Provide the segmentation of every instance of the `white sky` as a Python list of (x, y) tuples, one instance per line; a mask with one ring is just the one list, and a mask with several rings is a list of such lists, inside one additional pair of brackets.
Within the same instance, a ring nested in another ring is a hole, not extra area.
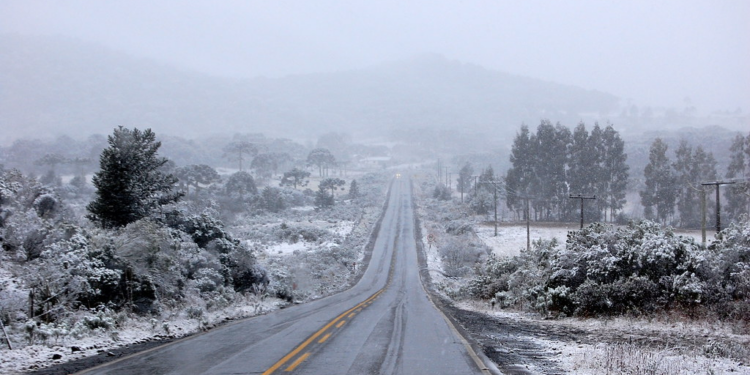
[(306, 0), (236, 1), (133, 1), (62, 1), (4, 0), (0, 2), (0, 33), (39, 34), (60, 34), (98, 43), (133, 54), (216, 75), (239, 77), (277, 77), (292, 74), (324, 72), (367, 67), (385, 61), (407, 59), (422, 53), (438, 53), (447, 57), (502, 71), (609, 92), (640, 105), (684, 107), (688, 96), (701, 113), (719, 109), (750, 111), (750, 0), (577, 1), (387, 0), (357, 1)]

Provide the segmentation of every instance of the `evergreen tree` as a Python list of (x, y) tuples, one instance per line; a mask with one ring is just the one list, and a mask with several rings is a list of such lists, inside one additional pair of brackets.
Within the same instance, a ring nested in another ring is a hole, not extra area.
[[(591, 220), (600, 220), (601, 214), (605, 207), (606, 197), (602, 200), (602, 195), (607, 189), (606, 181), (609, 177), (604, 169), (606, 148), (605, 141), (605, 135), (597, 123), (589, 134), (584, 123), (579, 123), (572, 133), (568, 154), (568, 170), (566, 176), (570, 194), (597, 195), (599, 199), (592, 203), (584, 205), (584, 215)], [(569, 220), (579, 215), (579, 201), (568, 199), (566, 205), (565, 218)]]
[(294, 167), (291, 171), (285, 172), (280, 183), (280, 186), (293, 186), (295, 190), (298, 186), (305, 187), (309, 182), (309, 180), (305, 180), (310, 176), (310, 172)]
[(675, 152), (675, 160), (673, 166), (679, 189), (677, 193), (677, 207), (680, 217), (680, 226), (685, 227), (693, 225), (695, 220), (698, 219), (696, 213), (700, 208), (697, 199), (697, 195), (695, 191), (698, 187), (693, 185), (693, 174), (695, 170), (693, 158), (692, 147), (688, 144), (686, 140), (681, 140), (677, 150)]
[(260, 195), (260, 202), (263, 208), (270, 212), (278, 212), (284, 209), (284, 202), (279, 188), (271, 187), (265, 187), (262, 191)]
[(335, 191), (339, 189), (344, 190), (345, 182), (344, 180), (337, 178), (326, 178), (319, 182), (319, 189), (326, 190), (331, 190), (331, 197), (335, 197)]
[[(505, 178), (506, 194), (506, 204), (509, 209), (518, 212), (525, 210), (525, 203), (521, 197), (526, 196), (530, 193), (535, 180), (533, 164), (533, 154), (535, 150), (533, 148), (532, 137), (527, 126), (522, 124), (521, 131), (517, 134), (511, 149), (510, 161), (512, 166), (508, 171)], [(480, 182), (484, 182), (486, 170), (479, 178)], [(482, 187), (489, 190), (492, 187), (485, 185)], [(494, 180), (494, 176), (490, 176), (490, 180)]]
[(737, 134), (730, 148), (731, 157), (725, 177), (739, 182), (726, 186), (725, 191), (726, 200), (725, 207), (722, 208), (725, 216), (730, 220), (738, 220), (742, 214), (746, 214), (750, 213), (750, 182), (746, 179), (750, 178), (750, 132), (747, 137)]
[(105, 228), (121, 227), (147, 216), (154, 210), (163, 205), (177, 201), (183, 195), (172, 191), (177, 180), (174, 176), (162, 172), (161, 168), (169, 161), (156, 155), (161, 143), (156, 141), (154, 133), (148, 128), (144, 131), (127, 129), (120, 126), (108, 139), (109, 147), (103, 150), (100, 157), (100, 171), (94, 175), (92, 182), (96, 190), (96, 198), (86, 207), (90, 213), (87, 217)]
[(308, 165), (314, 165), (318, 167), (320, 177), (327, 176), (329, 168), (336, 165), (336, 160), (334, 156), (328, 149), (322, 148), (316, 148), (311, 151), (308, 155), (307, 160)]
[(356, 180), (353, 179), (350, 184), (349, 190), (349, 194), (348, 194), (350, 199), (354, 199), (360, 196), (359, 188)]
[[(568, 168), (566, 178), (569, 188), (570, 194), (580, 194), (589, 195), (594, 194), (595, 190), (593, 179), (593, 174), (589, 173), (590, 169), (590, 160), (589, 135), (584, 123), (579, 123), (574, 130), (571, 137), (571, 141), (568, 154)], [(573, 218), (577, 214), (578, 208), (578, 202), (574, 200), (568, 200), (565, 218), (569, 220)]]
[(252, 143), (247, 141), (237, 141), (229, 144), (224, 147), (224, 157), (231, 161), (238, 161), (239, 171), (243, 171), (243, 162), (247, 160), (248, 156), (253, 156), (258, 154), (258, 150), (256, 146)]
[(457, 180), (457, 188), (461, 194), (462, 203), (463, 201), (463, 197), (465, 193), (468, 193), (471, 188), (473, 169), (471, 163), (467, 162), (459, 171), (459, 176)]
[(558, 124), (556, 129), (548, 120), (543, 120), (537, 129), (536, 135), (531, 138), (533, 151), (530, 155), (532, 175), (531, 184), (531, 189), (536, 197), (533, 201), (534, 210), (546, 220), (552, 219), (559, 207), (564, 204), (567, 197), (567, 187), (565, 181), (566, 158), (570, 132)]
[(645, 184), (644, 190), (640, 191), (641, 203), (644, 207), (644, 215), (650, 219), (657, 219), (664, 223), (670, 218), (674, 211), (674, 206), (676, 198), (676, 179), (672, 171), (670, 163), (667, 154), (668, 146), (658, 137), (651, 145), (649, 153), (649, 162), (644, 170)]
[(322, 208), (326, 208), (330, 207), (334, 205), (334, 198), (332, 193), (329, 193), (327, 189), (320, 187), (316, 193), (314, 203), (316, 208), (320, 209)]
[(626, 164), (627, 160), (627, 155), (624, 151), (624, 142), (612, 125), (608, 125), (605, 129), (602, 137), (604, 153), (602, 160), (602, 172), (600, 188), (597, 193), (600, 198), (598, 200), (604, 204), (605, 211), (609, 208), (609, 216), (611, 221), (615, 220), (616, 212), (622, 209), (626, 201), (625, 197), (629, 175), (629, 166)]
[(257, 187), (252, 176), (247, 172), (243, 171), (239, 171), (230, 176), (225, 185), (225, 190), (228, 195), (237, 195), (243, 199), (246, 194), (257, 195), (258, 193)]
[(495, 208), (493, 203), (495, 186), (491, 183), (496, 181), (493, 168), (489, 166), (481, 172), (478, 178), (477, 185), (475, 188), (477, 195), (472, 201), (472, 207), (477, 214), (486, 214)]
[(180, 185), (186, 189), (186, 193), (189, 193), (189, 187), (193, 186), (197, 192), (201, 185), (207, 185), (221, 180), (221, 179), (217, 171), (213, 168), (204, 164), (199, 165), (191, 165), (180, 167), (175, 169), (175, 174), (179, 181)]
[[(698, 146), (695, 150), (692, 158), (694, 163), (693, 166), (692, 179), (690, 182), (692, 189), (696, 196), (696, 207), (693, 214), (695, 217), (686, 224), (692, 227), (700, 227), (702, 213), (701, 206), (701, 190), (707, 190), (707, 187), (701, 185), (701, 182), (710, 181), (716, 181), (718, 176), (716, 168), (717, 163), (712, 153), (706, 153), (702, 147)], [(706, 215), (709, 217), (715, 215), (715, 204), (713, 196), (706, 191)]]

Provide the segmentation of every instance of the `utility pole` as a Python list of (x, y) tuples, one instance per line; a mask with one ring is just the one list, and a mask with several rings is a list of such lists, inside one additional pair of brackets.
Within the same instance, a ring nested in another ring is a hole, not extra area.
[(702, 215), (701, 220), (702, 242), (702, 246), (705, 250), (706, 246), (706, 212), (707, 200), (705, 187), (701, 189), (702, 203)]
[(459, 181), (457, 181), (457, 184), (460, 189), (461, 199), (461, 203), (465, 202), (464, 201), (463, 198), (464, 190), (464, 186), (466, 182), (461, 177), (461, 175), (459, 175)]
[(720, 185), (735, 184), (737, 181), (715, 181), (711, 182), (700, 183), (704, 186), (715, 185), (716, 187), (716, 229), (717, 235), (721, 231), (720, 208), (720, 191), (719, 189)]
[(438, 157), (437, 164), (437, 179), (438, 185), (441, 181), (442, 183), (442, 177), (441, 173), (442, 171), (441, 162), (439, 158)]
[(523, 197), (524, 200), (525, 198), (526, 219), (526, 223), (527, 243), (527, 252), (531, 251), (530, 250), (530, 210), (529, 201), (530, 197)]
[(475, 186), (474, 193), (474, 194), (475, 199), (478, 193), (478, 191), (477, 178), (480, 176), (473, 176), (474, 178), (474, 188)]
[(497, 192), (500, 187), (501, 181), (493, 180), (494, 181), (489, 181), (482, 183), (485, 184), (490, 184), (494, 186), (493, 192), (494, 194), (494, 236), (497, 237), (498, 233), (497, 207)]
[(592, 196), (584, 196), (580, 194), (574, 195), (570, 194), (569, 198), (574, 199), (580, 199), (580, 229), (582, 229), (584, 224), (584, 200), (594, 200), (596, 199), (596, 195)]

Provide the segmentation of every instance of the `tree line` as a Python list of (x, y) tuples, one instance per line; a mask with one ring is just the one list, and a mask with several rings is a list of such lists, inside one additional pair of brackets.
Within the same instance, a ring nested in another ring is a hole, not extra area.
[[(675, 151), (673, 161), (669, 157), (667, 144), (658, 137), (652, 144), (649, 151), (649, 161), (644, 170), (643, 187), (639, 192), (645, 218), (684, 227), (700, 227), (704, 213), (712, 224), (716, 210), (715, 191), (717, 182), (721, 184), (720, 197), (725, 202), (720, 208), (723, 217), (730, 221), (738, 221), (743, 214), (750, 212), (750, 188), (748, 182), (750, 175), (750, 133), (746, 137), (737, 133), (730, 148), (731, 158), (723, 180), (717, 170), (717, 163), (712, 153), (705, 151), (702, 146), (693, 147), (683, 140)], [(704, 185), (711, 182), (715, 185)]]
[(533, 134), (525, 124), (514, 139), (510, 159), (512, 166), (504, 177), (506, 206), (524, 218), (528, 199), (529, 215), (533, 214), (535, 220), (570, 220), (576, 217), (578, 201), (570, 199), (570, 195), (596, 195), (597, 199), (587, 207), (587, 216), (593, 220), (613, 220), (625, 204), (625, 196), (630, 167), (626, 164), (627, 156), (624, 151), (624, 142), (611, 124), (603, 128), (596, 123), (590, 133), (581, 122), (572, 132), (567, 127), (544, 120)]
[[(562, 125), (543, 120), (534, 132), (523, 124), (513, 140), (510, 156), (511, 166), (503, 177), (497, 177), (490, 166), (474, 177), (472, 165), (468, 162), (459, 170), (456, 187), (463, 201), (467, 201), (477, 214), (485, 214), (494, 209), (495, 189), (516, 218), (540, 221), (572, 221), (578, 218), (581, 201), (573, 197), (596, 198), (584, 201), (584, 214), (587, 221), (625, 222), (624, 209), (627, 191), (638, 191), (645, 218), (667, 224), (688, 228), (700, 228), (704, 213), (711, 226), (716, 212), (714, 186), (703, 184), (723, 178), (729, 184), (721, 186), (722, 214), (726, 221), (738, 221), (743, 214), (750, 212), (750, 136), (736, 135), (730, 150), (731, 160), (723, 177), (717, 170), (717, 161), (711, 152), (682, 140), (670, 159), (667, 143), (658, 137), (650, 146), (649, 161), (644, 170), (642, 179), (631, 179), (624, 141), (611, 123), (604, 127), (597, 124), (589, 131), (584, 123), (580, 123), (572, 130)], [(438, 185), (433, 196), (442, 199), (450, 199), (450, 194), (444, 186)]]

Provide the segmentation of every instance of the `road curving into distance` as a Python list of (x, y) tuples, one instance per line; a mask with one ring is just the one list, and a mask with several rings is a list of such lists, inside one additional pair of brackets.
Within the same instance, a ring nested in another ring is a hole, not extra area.
[(223, 326), (202, 334), (190, 337), (83, 371), (78, 374), (358, 374), (490, 374), (482, 362), (466, 341), (431, 302), (420, 281), (410, 181), (406, 178), (395, 178), (392, 183), (389, 200), (375, 241), (369, 266), (358, 283), (349, 290), (325, 298)]

